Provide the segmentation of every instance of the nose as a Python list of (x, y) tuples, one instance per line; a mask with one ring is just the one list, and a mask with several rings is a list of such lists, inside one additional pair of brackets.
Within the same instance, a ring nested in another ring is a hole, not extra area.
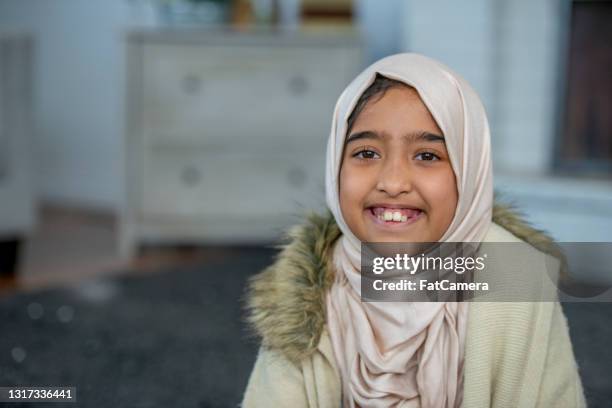
[(399, 155), (394, 155), (397, 157), (389, 157), (385, 160), (379, 173), (377, 187), (378, 190), (387, 194), (392, 197), (396, 197), (403, 193), (409, 193), (413, 189), (412, 180), (413, 175), (409, 165), (405, 159)]

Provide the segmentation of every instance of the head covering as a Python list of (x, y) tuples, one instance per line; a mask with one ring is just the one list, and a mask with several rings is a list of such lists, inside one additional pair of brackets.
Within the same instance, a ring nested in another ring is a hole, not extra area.
[(335, 281), (327, 298), (327, 315), (329, 332), (343, 384), (344, 406), (456, 407), (461, 404), (462, 390), (463, 353), (467, 318), (467, 303), (390, 302), (360, 302), (360, 287), (361, 243), (348, 227), (341, 212), (339, 198), (339, 173), (347, 129), (347, 121), (361, 95), (374, 81), (377, 74), (405, 83), (415, 89), (444, 134), (446, 146), (457, 183), (458, 201), (453, 220), (440, 241), (455, 242), (481, 242), (489, 229), (492, 217), (493, 194), (489, 128), (484, 108), (477, 95), (464, 79), (439, 62), (417, 54), (405, 53), (387, 57), (371, 65), (352, 81), (341, 95), (335, 107), (326, 158), (326, 201), (342, 233), (334, 248)]

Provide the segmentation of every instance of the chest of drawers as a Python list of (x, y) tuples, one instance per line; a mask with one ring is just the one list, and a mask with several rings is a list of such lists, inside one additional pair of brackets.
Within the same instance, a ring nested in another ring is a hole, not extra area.
[(21, 238), (28, 234), (35, 223), (34, 187), (31, 156), (33, 144), (32, 113), (32, 85), (34, 38), (28, 33), (2, 31), (0, 35), (0, 240)]
[(273, 241), (306, 210), (324, 206), (324, 170), (325, 150), (334, 104), (341, 91), (359, 71), (362, 65), (361, 46), (352, 34), (317, 34), (260, 32), (250, 33), (206, 30), (202, 31), (164, 31), (132, 32), (127, 37), (128, 61), (128, 107), (126, 133), (126, 166), (127, 204), (122, 218), (121, 239), (123, 251), (129, 253), (140, 241), (156, 241), (202, 243), (257, 243)]

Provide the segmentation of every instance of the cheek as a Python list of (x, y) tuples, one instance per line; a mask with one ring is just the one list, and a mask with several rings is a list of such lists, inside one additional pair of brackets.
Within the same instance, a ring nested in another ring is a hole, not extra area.
[(359, 194), (355, 189), (357, 187), (353, 181), (353, 177), (351, 177), (350, 171), (343, 166), (340, 171), (339, 190), (339, 194), (340, 206), (344, 217), (347, 222), (349, 222), (350, 214), (350, 209), (354, 206), (355, 196)]
[(362, 172), (356, 171), (348, 166), (347, 167), (343, 166), (340, 172), (340, 183), (339, 192), (340, 206), (345, 220), (349, 223), (351, 217), (360, 214), (362, 209), (364, 200), (369, 190), (369, 184), (366, 175)]
[(431, 211), (435, 217), (437, 223), (449, 225), (452, 220), (456, 209), (458, 198), (455, 176), (450, 167), (439, 172), (434, 175), (427, 178), (428, 182), (422, 187)]

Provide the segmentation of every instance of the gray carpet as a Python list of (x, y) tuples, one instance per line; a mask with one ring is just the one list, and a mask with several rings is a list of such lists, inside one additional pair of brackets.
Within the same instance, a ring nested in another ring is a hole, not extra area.
[[(0, 385), (68, 385), (77, 387), (78, 407), (236, 407), (241, 399), (257, 350), (257, 340), (248, 337), (242, 320), (241, 299), (246, 278), (261, 269), (271, 261), (274, 251), (265, 249), (242, 248), (237, 257), (205, 265), (144, 276), (91, 281), (72, 288), (0, 296)], [(608, 353), (608, 344), (612, 337), (612, 304), (570, 304), (565, 307), (589, 402), (591, 407), (608, 407), (612, 398), (612, 353)], [(35, 407), (36, 403), (6, 405), (12, 407)], [(38, 404), (45, 407), (62, 405)]]

